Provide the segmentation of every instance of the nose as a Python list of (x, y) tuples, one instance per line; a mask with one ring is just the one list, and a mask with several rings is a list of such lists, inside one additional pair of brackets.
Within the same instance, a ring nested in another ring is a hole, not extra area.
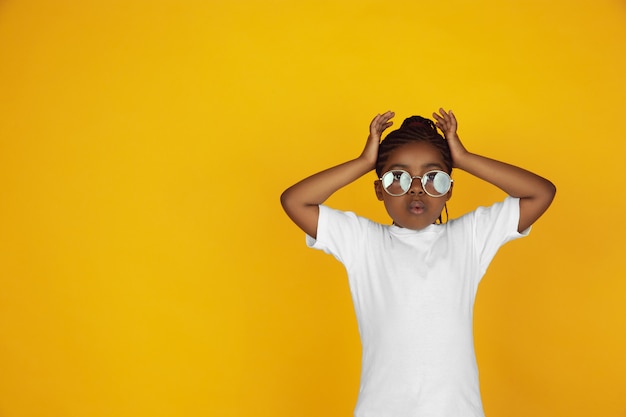
[(422, 177), (417, 176), (413, 177), (409, 191), (410, 194), (416, 194), (421, 195), (425, 193), (425, 192), (422, 185), (421, 178)]

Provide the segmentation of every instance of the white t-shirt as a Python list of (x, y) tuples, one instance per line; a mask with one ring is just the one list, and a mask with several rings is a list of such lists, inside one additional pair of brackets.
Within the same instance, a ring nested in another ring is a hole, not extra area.
[(360, 390), (355, 412), (355, 417), (484, 417), (480, 393), (472, 330), (473, 306), (478, 285), (495, 253), (506, 242), (525, 235), (517, 232), (519, 217), (519, 199), (507, 197), (503, 202), (484, 207), (441, 225), (431, 225), (419, 231), (378, 224), (349, 212), (341, 212), (321, 205), (316, 240), (307, 235), (307, 245), (335, 256), (346, 267), (362, 344), (362, 364)]

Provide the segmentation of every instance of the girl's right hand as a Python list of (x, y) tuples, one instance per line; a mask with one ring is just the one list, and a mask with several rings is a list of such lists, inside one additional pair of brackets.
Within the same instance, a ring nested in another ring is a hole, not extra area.
[(367, 140), (366, 145), (360, 157), (366, 160), (371, 164), (372, 168), (374, 167), (378, 156), (378, 149), (381, 139), (382, 133), (394, 123), (390, 120), (396, 115), (393, 111), (388, 111), (382, 114), (378, 114), (372, 121), (370, 125), (370, 133)]

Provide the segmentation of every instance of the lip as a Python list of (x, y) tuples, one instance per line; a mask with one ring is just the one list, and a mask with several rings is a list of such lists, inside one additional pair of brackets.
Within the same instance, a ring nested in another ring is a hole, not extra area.
[(409, 207), (409, 211), (412, 213), (416, 214), (420, 214), (424, 212), (426, 208), (425, 204), (422, 201), (418, 200), (414, 200), (410, 202)]

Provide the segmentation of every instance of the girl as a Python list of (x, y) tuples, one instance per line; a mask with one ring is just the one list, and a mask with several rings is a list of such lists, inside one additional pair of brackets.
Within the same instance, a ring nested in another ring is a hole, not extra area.
[[(362, 367), (360, 388), (355, 417), (484, 417), (480, 394), (472, 331), (472, 314), (478, 284), (499, 247), (508, 241), (526, 235), (531, 225), (542, 215), (552, 202), (556, 189), (550, 181), (523, 169), (469, 152), (459, 140), (455, 115), (440, 108), (439, 113), (433, 113), (436, 122), (417, 116), (406, 119), (400, 129), (392, 132), (381, 142), (381, 134), (392, 125), (393, 111), (377, 115), (370, 124), (370, 133), (363, 151), (359, 157), (311, 176), (290, 187), (280, 197), (286, 214), (307, 234), (307, 245), (335, 256), (346, 267), (362, 343)], [(459, 168), (500, 188), (509, 195), (506, 199), (489, 207), (481, 207), (459, 218), (442, 223), (441, 214), (453, 190), (452, 168)], [(392, 225), (381, 225), (351, 213), (334, 210), (321, 204), (334, 192), (372, 170), (376, 170), (375, 192), (393, 221)]]

